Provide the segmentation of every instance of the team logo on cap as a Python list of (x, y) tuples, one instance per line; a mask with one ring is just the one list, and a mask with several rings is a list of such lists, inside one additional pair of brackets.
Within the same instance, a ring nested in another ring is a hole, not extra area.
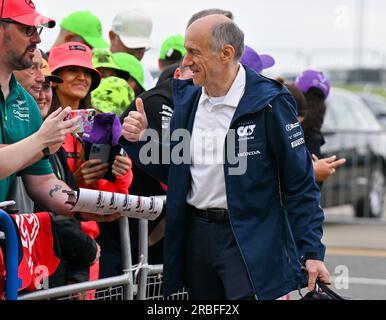
[(86, 50), (87, 52), (86, 47), (79, 45), (70, 45), (69, 48), (69, 50), (78, 50), (86, 52)]
[(34, 9), (35, 9), (35, 6), (33, 2), (31, 1), (33, 0), (25, 0), (26, 4), (30, 7)]

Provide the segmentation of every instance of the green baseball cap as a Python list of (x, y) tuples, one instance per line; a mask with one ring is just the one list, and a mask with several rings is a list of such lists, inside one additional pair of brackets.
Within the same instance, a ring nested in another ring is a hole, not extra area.
[(119, 116), (125, 111), (126, 111), (130, 104), (135, 98), (134, 90), (128, 85), (127, 81), (117, 77), (111, 76), (102, 79), (100, 85), (95, 90), (91, 92), (91, 102), (95, 109), (99, 111), (104, 113), (108, 113), (113, 112)]
[(92, 50), (92, 63), (93, 65), (96, 69), (101, 68), (108, 68), (113, 69), (120, 70), (119, 68), (114, 61), (113, 58), (111, 51), (109, 49), (101, 48), (96, 48)]
[(87, 44), (93, 48), (109, 48), (109, 43), (104, 40), (102, 36), (102, 26), (100, 21), (98, 17), (97, 17), (89, 11), (75, 11), (63, 19), (60, 25), (63, 29), (67, 30), (76, 34), (82, 37), (87, 43)]
[(147, 90), (145, 89), (144, 80), (144, 73), (143, 68), (139, 60), (134, 56), (130, 54), (121, 52), (117, 52), (112, 54), (114, 62), (115, 62), (119, 69), (120, 70), (124, 71), (129, 73), (132, 78), (137, 81), (137, 83), (141, 86), (143, 90)]
[(181, 58), (186, 55), (186, 50), (184, 46), (184, 37), (181, 35), (173, 35), (169, 37), (163, 42), (163, 43), (160, 50), (160, 54), (159, 58), (163, 60), (177, 60)]

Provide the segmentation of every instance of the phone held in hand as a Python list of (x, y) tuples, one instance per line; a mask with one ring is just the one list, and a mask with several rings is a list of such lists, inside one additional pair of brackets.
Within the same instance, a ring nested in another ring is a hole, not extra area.
[(119, 152), (119, 155), (126, 157), (129, 155), (127, 153), (122, 147)]
[(98, 159), (102, 160), (103, 163), (109, 163), (109, 158), (111, 147), (110, 145), (106, 144), (92, 144), (90, 150), (88, 159)]
[(77, 127), (76, 133), (80, 133), (89, 132), (91, 131), (96, 111), (95, 109), (79, 109), (77, 110), (71, 110), (71, 111), (67, 117), (67, 119), (71, 119), (77, 117), (75, 116), (79, 116), (78, 129)]

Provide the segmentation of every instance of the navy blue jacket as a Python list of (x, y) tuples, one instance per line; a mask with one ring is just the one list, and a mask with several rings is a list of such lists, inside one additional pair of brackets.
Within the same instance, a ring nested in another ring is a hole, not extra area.
[[(225, 159), (224, 168), (228, 207), (232, 229), (258, 299), (275, 299), (306, 284), (305, 279), (300, 270), (300, 262), (309, 259), (324, 260), (325, 248), (321, 242), (324, 213), (319, 205), (320, 192), (314, 180), (312, 160), (305, 146), (303, 132), (296, 118), (296, 104), (288, 90), (278, 82), (266, 78), (245, 67), (246, 71), (246, 85), (245, 92), (238, 106), (231, 122), (230, 129), (234, 129), (236, 143), (229, 152), (247, 165), (246, 172), (241, 175), (229, 174), (235, 166)], [(172, 163), (168, 166), (149, 164), (141, 167), (168, 185), (166, 220), (166, 232), (164, 246), (164, 294), (168, 295), (175, 292), (185, 284), (184, 265), (185, 240), (187, 224), (186, 207), (186, 198), (190, 183), (189, 163), (177, 164)], [(179, 128), (184, 128), (191, 132), (202, 88), (195, 87), (191, 81), (182, 81), (176, 80), (173, 85), (173, 92), (175, 108), (170, 125), (172, 131)], [(143, 142), (130, 145), (126, 143), (125, 148), (135, 161), (139, 161), (137, 153)], [(248, 141), (246, 150), (239, 144), (243, 139)], [(171, 141), (171, 149), (179, 147), (179, 142)], [(226, 140), (225, 149), (227, 155), (228, 149)], [(232, 138), (228, 131), (227, 140)]]

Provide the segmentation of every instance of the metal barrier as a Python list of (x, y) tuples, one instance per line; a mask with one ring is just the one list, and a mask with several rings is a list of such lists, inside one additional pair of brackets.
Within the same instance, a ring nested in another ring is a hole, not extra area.
[(6, 248), (6, 270), (5, 293), (5, 300), (17, 300), (19, 284), (18, 273), (18, 243), (17, 234), (11, 217), (4, 211), (0, 209), (0, 223), (3, 228), (5, 234)]
[[(146, 291), (145, 300), (165, 300), (165, 298), (162, 294), (163, 274), (163, 265), (148, 265), (148, 271), (146, 281)], [(184, 289), (171, 295), (166, 298), (168, 300), (188, 300), (189, 298), (188, 292)]]
[[(139, 220), (139, 246), (140, 264), (132, 266), (129, 226), (129, 221), (127, 217), (121, 217), (119, 221), (123, 266), (123, 274), (119, 276), (58, 287), (26, 294), (19, 296), (19, 300), (44, 300), (48, 299), (71, 300), (164, 300), (162, 293), (163, 265), (148, 265), (148, 220)], [(187, 291), (183, 290), (174, 294), (166, 298), (169, 300), (184, 300), (188, 299), (188, 295)], [(160, 196), (165, 201), (166, 203), (166, 196)], [(89, 294), (90, 290), (94, 291)]]
[(63, 286), (22, 295), (19, 298), (19, 300), (45, 300), (49, 299), (68, 300), (86, 300), (88, 297), (87, 290), (96, 290), (94, 300), (125, 300), (125, 292), (124, 288), (130, 284), (130, 280), (131, 278), (128, 273), (124, 274), (119, 276), (109, 278)]
[[(133, 271), (137, 270), (132, 265), (129, 226), (129, 222), (127, 217), (121, 217), (119, 221), (120, 232), (122, 253), (123, 274), (119, 276), (111, 277), (94, 281), (90, 281), (86, 282), (63, 286), (31, 293), (19, 296), (19, 300), (38, 300), (49, 299), (72, 300), (132, 300), (136, 292), (136, 286), (133, 282)], [(90, 290), (95, 290), (95, 292), (86, 292)]]
[[(139, 244), (140, 260), (139, 267), (136, 273), (137, 284), (138, 290), (136, 298), (138, 300), (166, 300), (162, 294), (163, 266), (162, 264), (154, 265), (148, 265), (148, 220), (141, 220), (139, 225)], [(189, 300), (188, 292), (184, 289), (165, 298), (169, 300)], [(166, 201), (165, 197), (164, 201)]]

